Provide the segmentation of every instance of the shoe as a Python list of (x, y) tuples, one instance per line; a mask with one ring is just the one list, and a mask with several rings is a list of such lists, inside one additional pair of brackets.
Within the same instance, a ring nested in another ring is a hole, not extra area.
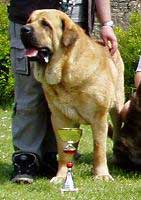
[(55, 176), (56, 176), (57, 170), (58, 172), (58, 168), (57, 153), (55, 152), (50, 152), (46, 153), (43, 157), (42, 166), (41, 172), (41, 175), (46, 177), (50, 179)]
[(12, 182), (16, 183), (20, 183), (31, 184), (37, 175), (39, 170), (39, 160), (36, 155), (32, 153), (22, 152), (14, 153), (12, 158), (14, 169), (14, 174), (11, 180)]

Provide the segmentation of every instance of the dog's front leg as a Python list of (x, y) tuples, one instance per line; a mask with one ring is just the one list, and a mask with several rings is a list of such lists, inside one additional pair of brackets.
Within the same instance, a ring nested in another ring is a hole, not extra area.
[(112, 176), (109, 173), (107, 164), (106, 149), (106, 143), (108, 127), (107, 118), (108, 114), (107, 112), (103, 113), (104, 112), (97, 112), (95, 116), (92, 125), (93, 136), (94, 148), (94, 154), (93, 159), (94, 157), (93, 173), (96, 179), (109, 180), (113, 180)]

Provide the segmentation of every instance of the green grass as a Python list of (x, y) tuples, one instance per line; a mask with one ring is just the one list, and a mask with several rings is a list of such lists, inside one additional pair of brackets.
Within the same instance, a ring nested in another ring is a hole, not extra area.
[(141, 175), (132, 173), (127, 173), (113, 166), (110, 163), (112, 155), (112, 143), (109, 138), (107, 147), (108, 149), (107, 155), (108, 154), (109, 169), (111, 174), (115, 180), (114, 182), (110, 182), (94, 181), (91, 174), (92, 162), (92, 138), (91, 131), (89, 126), (82, 126), (84, 133), (82, 137), (80, 145), (79, 150), (82, 154), (82, 156), (79, 161), (76, 162), (73, 170), (74, 174), (75, 182), (79, 189), (79, 193), (65, 193), (63, 197), (60, 192), (61, 185), (54, 185), (49, 182), (46, 178), (41, 178), (36, 179), (32, 185), (20, 185), (14, 184), (10, 182), (10, 177), (12, 172), (11, 157), (13, 150), (11, 136), (11, 109), (5, 110), (0, 109), (0, 199), (3, 200), (49, 200), (76, 200), (74, 199), (83, 200), (141, 200)]

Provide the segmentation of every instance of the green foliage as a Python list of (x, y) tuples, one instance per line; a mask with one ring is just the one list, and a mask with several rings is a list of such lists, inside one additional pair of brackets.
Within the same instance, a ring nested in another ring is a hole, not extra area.
[(11, 102), (11, 100), (13, 96), (13, 87), (14, 83), (11, 71), (10, 70), (11, 67), (10, 62), (10, 51), (9, 44), (8, 27), (8, 23), (7, 8), (5, 4), (1, 3), (0, 4), (0, 41), (0, 50), (1, 48), (0, 55), (0, 105), (7, 103), (9, 103), (9, 99)]
[(137, 65), (139, 59), (139, 55), (141, 55), (141, 15), (137, 12), (133, 12), (135, 13), (132, 13), (129, 19), (129, 26), (127, 30), (122, 29), (124, 28), (118, 27), (115, 29), (116, 33), (119, 43), (119, 47), (125, 66), (125, 87), (126, 97), (130, 97), (128, 96), (131, 95), (132, 92), (134, 87), (134, 76)]

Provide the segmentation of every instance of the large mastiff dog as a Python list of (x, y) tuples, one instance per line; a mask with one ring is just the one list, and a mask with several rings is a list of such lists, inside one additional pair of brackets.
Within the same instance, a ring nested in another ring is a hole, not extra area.
[(28, 22), (21, 30), (21, 38), (27, 50), (27, 56), (34, 58), (38, 63), (34, 70), (35, 78), (41, 83), (52, 114), (52, 121), (56, 136), (58, 145), (59, 161), (59, 168), (56, 176), (55, 181), (66, 176), (66, 166), (67, 158), (63, 152), (63, 145), (57, 134), (58, 129), (68, 127), (73, 127), (78, 126), (78, 124), (86, 123), (91, 125), (93, 133), (94, 152), (93, 155), (94, 161), (93, 166), (93, 173), (95, 177), (99, 179), (110, 180), (112, 178), (108, 171), (106, 155), (106, 142), (108, 126), (107, 120), (109, 112), (111, 114), (113, 121), (115, 133), (116, 134), (118, 130), (118, 111), (122, 108), (124, 101), (124, 83), (123, 79), (124, 67), (118, 50), (112, 58), (107, 48), (103, 45), (89, 38), (81, 28), (77, 25), (63, 12), (51, 9), (52, 10), (38, 10), (33, 12)]

